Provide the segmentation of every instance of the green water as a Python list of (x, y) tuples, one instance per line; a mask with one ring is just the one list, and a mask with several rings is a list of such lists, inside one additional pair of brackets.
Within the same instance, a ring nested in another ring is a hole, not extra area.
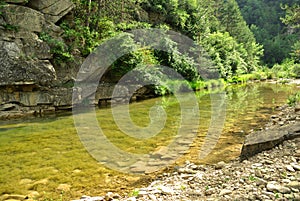
[[(135, 175), (123, 173), (108, 169), (90, 156), (80, 141), (75, 128), (73, 119), (71, 115), (56, 117), (47, 117), (23, 120), (7, 121), (1, 121), (0, 126), (0, 196), (6, 194), (18, 194), (27, 195), (35, 191), (39, 193), (36, 199), (42, 200), (61, 199), (66, 200), (77, 199), (84, 195), (102, 195), (107, 191), (128, 193), (134, 188), (147, 183), (153, 175)], [(276, 113), (276, 107), (285, 104), (288, 96), (297, 90), (295, 86), (280, 85), (261, 83), (244, 86), (238, 85), (230, 87), (226, 90), (226, 117), (222, 133), (215, 147), (208, 156), (200, 160), (198, 156), (211, 122), (211, 94), (200, 92), (196, 93), (200, 110), (200, 117), (199, 128), (195, 131), (197, 135), (190, 148), (182, 157), (177, 160), (176, 164), (188, 160), (198, 163), (213, 163), (223, 160), (228, 161), (238, 157), (244, 137), (251, 129), (258, 129), (266, 123), (272, 114)], [(149, 108), (155, 105), (160, 105), (166, 110), (167, 118), (164, 127), (158, 135), (146, 140), (129, 137), (122, 132), (114, 122), (110, 107), (97, 110), (96, 115), (100, 126), (108, 139), (116, 146), (127, 153), (146, 154), (166, 146), (170, 143), (176, 134), (181, 122), (180, 111), (180, 106), (174, 97), (166, 97), (131, 103), (130, 108), (130, 115), (134, 123), (140, 126), (147, 126), (149, 122)], [(70, 184), (70, 191), (63, 192), (56, 188), (61, 184)]]

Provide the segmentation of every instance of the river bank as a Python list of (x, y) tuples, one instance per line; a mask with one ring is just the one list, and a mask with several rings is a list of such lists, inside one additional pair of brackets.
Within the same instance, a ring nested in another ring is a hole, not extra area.
[[(159, 174), (155, 180), (145, 187), (137, 189), (130, 195), (126, 197), (122, 197), (114, 193), (107, 193), (105, 196), (93, 197), (84, 196), (79, 200), (84, 201), (109, 200), (121, 200), (125, 201), (144, 200), (156, 201), (165, 200), (300, 200), (300, 138), (286, 141), (270, 150), (264, 151), (254, 156), (242, 161), (238, 159), (232, 161), (228, 163), (220, 162), (214, 165), (201, 165), (192, 163), (188, 161), (183, 165), (175, 168), (172, 172)], [(290, 107), (286, 105), (276, 109), (281, 111), (276, 115), (271, 116), (270, 120), (263, 129), (264, 130), (279, 128), (283, 126), (293, 125), (300, 121), (300, 106)]]
[[(3, 91), (0, 90), (0, 120), (8, 120), (46, 116), (60, 115), (62, 113), (70, 113), (74, 105), (72, 101), (73, 89), (72, 87), (59, 87), (54, 89), (40, 89), (35, 91), (29, 90), (14, 92), (14, 88), (8, 88)], [(95, 94), (94, 100), (89, 104), (94, 107), (108, 107), (112, 101), (112, 94), (114, 90), (115, 84), (111, 83), (104, 83), (106, 84), (99, 85)], [(133, 94), (130, 102), (157, 97), (158, 95), (146, 87), (142, 87)], [(300, 85), (300, 79), (280, 79), (278, 80), (274, 79), (272, 80), (247, 80), (248, 84), (259, 82), (266, 82), (276, 84), (291, 84)], [(208, 90), (208, 88), (217, 88), (224, 85), (226, 86), (237, 85), (234, 83), (230, 83), (219, 80), (214, 82), (214, 81), (209, 81), (203, 83), (206, 87), (199, 89), (196, 87), (192, 89), (196, 91), (203, 90)], [(131, 86), (124, 86), (124, 94), (121, 94), (121, 100), (116, 100), (120, 102), (128, 99), (129, 96), (127, 87), (133, 87)], [(36, 87), (32, 85), (30, 89)], [(243, 83), (236, 83), (241, 84)]]

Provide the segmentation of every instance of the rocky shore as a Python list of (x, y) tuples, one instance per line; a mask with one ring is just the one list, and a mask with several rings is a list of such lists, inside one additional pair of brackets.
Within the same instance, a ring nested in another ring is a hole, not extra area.
[[(80, 201), (120, 200), (125, 201), (132, 201), (139, 200), (144, 201), (181, 200), (300, 200), (300, 138), (284, 141), (272, 149), (261, 152), (243, 161), (237, 159), (228, 163), (223, 162), (213, 165), (201, 165), (192, 163), (188, 161), (183, 165), (179, 167), (175, 167), (173, 172), (161, 174), (147, 187), (137, 189), (130, 195), (123, 197), (117, 194), (109, 192), (104, 196), (95, 197), (83, 196)], [(279, 129), (285, 126), (292, 126), (300, 122), (300, 105), (293, 107), (284, 106), (278, 109), (280, 113), (272, 116), (268, 124), (265, 126), (264, 130), (275, 129)]]

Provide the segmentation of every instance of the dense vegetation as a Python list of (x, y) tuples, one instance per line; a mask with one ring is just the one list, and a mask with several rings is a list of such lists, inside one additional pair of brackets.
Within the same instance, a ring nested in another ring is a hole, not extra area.
[(267, 0), (237, 0), (244, 18), (248, 23), (258, 42), (264, 46), (264, 52), (263, 61), (271, 67), (275, 64), (283, 62), (287, 58), (292, 54), (300, 50), (299, 37), (300, 31), (299, 26), (295, 25), (299, 22), (299, 10), (300, 0), (281, 0), (277, 1)]
[[(141, 28), (157, 28), (179, 32), (189, 37), (204, 48), (211, 58), (221, 77), (225, 80), (232, 82), (242, 81), (248, 79), (256, 79), (276, 77), (294, 77), (300, 74), (299, 57), (300, 44), (299, 39), (299, 0), (284, 0), (282, 5), (278, 2), (263, 0), (253, 0), (249, 1), (243, 0), (214, 0), (124, 0), (120, 1), (114, 0), (73, 0), (76, 6), (72, 13), (60, 22), (60, 26), (64, 29), (63, 37), (66, 45), (54, 42), (44, 34), (41, 38), (52, 42), (53, 52), (59, 61), (73, 60), (74, 56), (86, 57), (102, 42), (125, 31)], [(202, 84), (203, 76), (195, 70), (195, 64), (192, 58), (178, 52), (178, 43), (167, 36), (162, 41), (170, 51), (166, 52), (140, 47), (129, 33), (119, 37), (122, 43), (122, 48), (139, 49), (118, 59), (110, 68), (108, 74), (112, 81), (116, 81), (127, 72), (141, 65), (152, 66), (147, 70), (152, 71), (155, 65), (163, 65), (173, 68), (188, 80), (195, 89)], [(261, 59), (270, 66), (275, 65), (272, 70), (261, 65)], [(284, 61), (281, 65), (275, 64)], [(237, 2), (239, 2), (242, 13)]]

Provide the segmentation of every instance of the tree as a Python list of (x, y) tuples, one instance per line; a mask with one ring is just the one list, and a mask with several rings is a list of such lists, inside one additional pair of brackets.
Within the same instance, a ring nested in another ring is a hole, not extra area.
[(223, 33), (219, 32), (216, 32), (209, 35), (206, 39), (206, 44), (208, 52), (211, 57), (214, 61), (215, 65), (218, 67), (221, 77), (225, 78), (229, 78), (234, 75), (246, 73), (248, 72), (248, 68), (245, 59), (247, 57), (247, 53), (243, 46), (236, 41), (228, 32)]
[(300, 63), (300, 40), (298, 41), (292, 46), (292, 50), (290, 54), (292, 58), (296, 63)]
[(288, 57), (291, 50), (291, 46), (297, 41), (298, 34), (293, 30), (281, 22), (280, 18), (284, 17), (285, 13), (282, 9), (281, 3), (289, 7), (294, 4), (299, 4), (300, 0), (283, 0), (279, 1), (267, 0), (236, 0), (240, 7), (241, 12), (248, 25), (251, 27), (251, 31), (253, 32), (257, 42), (263, 45), (264, 51), (263, 62), (271, 67), (276, 63), (281, 62), (287, 57)]
[(284, 18), (281, 18), (282, 22), (295, 28), (300, 28), (300, 5), (295, 4), (292, 6), (285, 5), (282, 9), (286, 11), (286, 14)]

